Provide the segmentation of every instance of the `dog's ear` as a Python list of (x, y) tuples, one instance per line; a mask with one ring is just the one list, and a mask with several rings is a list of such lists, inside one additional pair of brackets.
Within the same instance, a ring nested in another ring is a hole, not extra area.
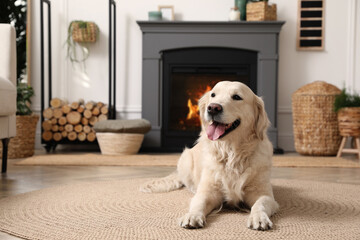
[(199, 110), (200, 114), (200, 118), (202, 124), (203, 123), (205, 111), (206, 111), (207, 103), (209, 97), (210, 91), (208, 92), (206, 92), (200, 99), (198, 103)]
[(263, 100), (259, 97), (255, 96), (254, 107), (255, 111), (255, 115), (254, 130), (256, 134), (257, 137), (261, 140), (263, 140), (265, 135), (266, 135), (267, 128), (269, 127), (270, 123), (267, 116), (264, 106), (264, 104)]

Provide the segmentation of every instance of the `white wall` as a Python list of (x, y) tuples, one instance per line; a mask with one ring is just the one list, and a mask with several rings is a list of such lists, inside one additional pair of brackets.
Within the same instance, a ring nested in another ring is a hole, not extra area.
[[(278, 6), (278, 19), (287, 21), (280, 34), (279, 87), (278, 106), (279, 146), (287, 150), (293, 150), (291, 108), (291, 94), (297, 89), (307, 83), (317, 80), (324, 80), (341, 88), (345, 83), (360, 91), (360, 69), (355, 66), (360, 64), (360, 37), (359, 22), (359, 3), (355, 0), (346, 0), (342, 1), (328, 0), (325, 7), (325, 50), (321, 52), (302, 52), (296, 51), (297, 0), (272, 0)], [(52, 0), (53, 76), (53, 96), (67, 99), (71, 101), (80, 98), (107, 102), (108, 95), (108, 0)], [(131, 1), (117, 0), (117, 104), (117, 111), (118, 117), (129, 118), (141, 118), (141, 32), (135, 20), (146, 20), (148, 11), (156, 10), (158, 5), (173, 5), (175, 9), (175, 16), (177, 20), (221, 21), (227, 19), (228, 13), (233, 4), (234, 0), (185, 0), (181, 1), (169, 0), (135, 0)], [(87, 20), (94, 21), (99, 25), (101, 33), (99, 42), (90, 47), (90, 56), (86, 63), (86, 74), (73, 67), (66, 58), (66, 49), (63, 45), (67, 35), (67, 26), (73, 20)], [(40, 112), (40, 5), (39, 1), (32, 1), (32, 21), (33, 25), (32, 58), (32, 82), (36, 92), (36, 96), (33, 102), (33, 108), (36, 112)], [(40, 128), (38, 128), (37, 146), (40, 147)]]
[[(279, 145), (285, 149), (290, 150), (294, 149), (293, 143), (291, 99), (292, 93), (305, 84), (318, 80), (323, 80), (340, 88), (346, 87), (356, 89), (359, 93), (360, 89), (360, 76), (359, 67), (356, 68), (354, 51), (357, 44), (357, 50), (360, 46), (359, 43), (360, 25), (355, 26), (355, 18), (351, 18), (352, 14), (360, 13), (360, 3), (356, 0), (351, 0), (339, 1), (329, 0), (325, 1), (325, 47), (324, 51), (296, 51), (297, 8), (298, 1), (280, 0), (272, 0), (277, 3), (278, 11), (278, 19), (287, 21), (280, 34), (280, 46), (278, 102), (278, 111)], [(357, 32), (357, 41), (350, 41)], [(360, 54), (357, 54), (357, 64), (359, 66)], [(354, 73), (357, 68), (357, 76), (351, 73), (352, 70)], [(352, 64), (354, 69), (349, 68)], [(359, 15), (357, 21), (359, 23)]]

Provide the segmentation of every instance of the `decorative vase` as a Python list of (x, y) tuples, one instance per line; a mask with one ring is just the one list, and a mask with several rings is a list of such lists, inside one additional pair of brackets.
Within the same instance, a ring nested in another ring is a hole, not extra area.
[(231, 8), (230, 12), (229, 13), (229, 21), (238, 21), (240, 20), (240, 16), (241, 16), (240, 12), (236, 6), (235, 8)]
[(235, 6), (239, 9), (240, 13), (240, 19), (245, 21), (246, 19), (246, 6), (249, 0), (235, 0)]
[[(16, 136), (10, 139), (8, 150), (8, 158), (12, 159), (15, 158), (21, 158), (33, 156), (34, 152), (36, 126), (40, 116), (32, 114), (34, 115), (21, 115), (23, 116), (17, 115), (16, 118)], [(2, 153), (2, 145), (0, 149)]]
[(148, 15), (149, 21), (161, 21), (162, 19), (162, 12), (158, 11), (152, 11), (148, 12)]

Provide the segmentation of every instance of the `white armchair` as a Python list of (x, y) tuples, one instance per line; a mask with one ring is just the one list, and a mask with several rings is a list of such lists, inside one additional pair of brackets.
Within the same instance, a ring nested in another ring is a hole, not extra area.
[(0, 139), (2, 139), (2, 156), (2, 173), (5, 173), (7, 168), (7, 154), (9, 139), (16, 135), (16, 97), (17, 93), (16, 88), (16, 36), (15, 29), (9, 24), (0, 24), (0, 93)]

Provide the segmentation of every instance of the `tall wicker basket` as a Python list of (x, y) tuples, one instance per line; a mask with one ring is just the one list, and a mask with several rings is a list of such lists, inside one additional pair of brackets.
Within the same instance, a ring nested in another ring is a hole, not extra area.
[(302, 87), (292, 94), (293, 126), (295, 144), (295, 148), (298, 153), (306, 155), (336, 155), (339, 148), (341, 139), (338, 128), (337, 116), (333, 109), (333, 105), (336, 95), (340, 94), (341, 90), (332, 85), (322, 81), (316, 81)]
[[(8, 150), (8, 158), (21, 158), (33, 156), (34, 152), (36, 126), (39, 119), (39, 115), (30, 115), (28, 116), (16, 116), (16, 136), (10, 139)], [(2, 154), (2, 147), (1, 145), (0, 150)]]

